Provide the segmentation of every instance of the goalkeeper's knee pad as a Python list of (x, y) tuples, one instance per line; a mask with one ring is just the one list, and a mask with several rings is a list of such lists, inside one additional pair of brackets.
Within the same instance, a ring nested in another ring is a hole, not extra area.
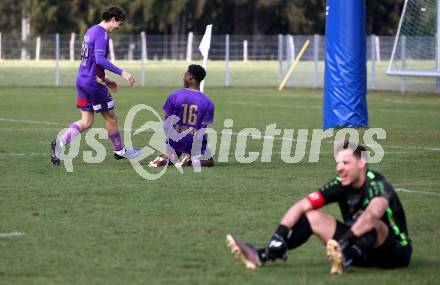
[(279, 259), (287, 260), (288, 254), (288, 250), (287, 245), (285, 241), (282, 237), (277, 234), (274, 234), (268, 243), (267, 248), (266, 246), (268, 259), (272, 260)]

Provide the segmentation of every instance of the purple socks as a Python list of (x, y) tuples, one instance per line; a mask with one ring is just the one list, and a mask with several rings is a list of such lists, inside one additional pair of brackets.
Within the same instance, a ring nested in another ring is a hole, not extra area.
[(108, 136), (112, 143), (114, 151), (119, 151), (124, 148), (123, 147), (121, 137), (119, 131), (113, 134), (109, 134)]
[[(73, 138), (81, 132), (80, 128), (77, 124), (73, 123), (72, 123), (66, 131), (61, 135), (60, 140), (62, 146), (67, 145), (71, 142)], [(112, 144), (115, 151), (119, 151), (123, 149), (123, 146), (121, 138), (119, 131), (113, 134), (109, 134), (108, 137)]]
[(81, 132), (80, 128), (77, 124), (73, 123), (72, 123), (66, 131), (61, 135), (60, 140), (62, 144), (62, 145), (66, 145), (70, 143), (75, 136), (77, 135)]

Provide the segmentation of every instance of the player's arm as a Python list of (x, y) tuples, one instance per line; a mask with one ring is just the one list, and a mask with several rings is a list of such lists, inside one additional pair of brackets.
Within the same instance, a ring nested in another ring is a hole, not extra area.
[(381, 218), (384, 214), (389, 204), (388, 200), (383, 196), (377, 196), (372, 199), (367, 207), (363, 213), (359, 217), (353, 225), (351, 229), (354, 235), (359, 237), (375, 228), (379, 227), (379, 222)]
[(96, 50), (95, 53), (95, 60), (97, 64), (101, 66), (101, 67), (114, 73), (120, 75), (128, 82), (129, 86), (132, 86), (135, 82), (134, 77), (129, 73), (125, 71), (124, 71), (113, 64), (104, 56), (104, 51), (102, 50)]
[(289, 228), (292, 228), (303, 214), (313, 209), (312, 205), (307, 198), (304, 198), (294, 204), (285, 214), (281, 220), (280, 224), (281, 224)]
[(319, 209), (325, 205), (336, 201), (339, 195), (342, 191), (337, 180), (332, 180), (318, 190), (308, 195), (304, 198), (294, 204), (287, 212), (281, 220), (281, 224), (286, 226), (290, 228), (294, 226), (303, 214), (311, 210)]
[(110, 62), (105, 56), (107, 45), (107, 41), (105, 33), (102, 37), (98, 37), (95, 42), (95, 61), (97, 65), (99, 65), (106, 70), (108, 70), (123, 77), (128, 82), (129, 86), (132, 86), (135, 82), (134, 77), (130, 74), (129, 73), (124, 71), (115, 65)]

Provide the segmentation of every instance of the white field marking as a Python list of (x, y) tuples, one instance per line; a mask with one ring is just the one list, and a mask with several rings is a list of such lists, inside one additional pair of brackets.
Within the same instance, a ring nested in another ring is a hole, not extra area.
[(436, 196), (440, 196), (440, 193), (427, 191), (423, 191), (413, 190), (402, 188), (396, 188), (395, 190), (399, 192), (411, 193), (420, 194)]
[[(238, 105), (242, 105), (260, 107), (269, 107), (282, 108), (286, 108), (293, 109), (291, 108), (309, 109), (313, 109), (322, 110), (322, 106), (299, 105), (298, 104), (286, 105), (273, 104), (251, 103), (243, 101), (229, 101), (227, 102), (222, 102), (226, 104)], [(374, 111), (387, 112), (418, 112), (429, 113), (433, 113), (437, 114), (439, 112), (435, 111), (428, 111), (410, 110), (388, 109), (386, 109), (374, 108)]]
[[(386, 148), (392, 148), (401, 149), (425, 151), (440, 151), (440, 149), (438, 148), (421, 147), (401, 146), (386, 146)], [(254, 139), (261, 139), (263, 138), (277, 140), (283, 141), (283, 139), (280, 135), (279, 137), (268, 136), (260, 135), (262, 136), (254, 135), (248, 135), (240, 134), (236, 132), (224, 132), (227, 134), (231, 134), (237, 136), (250, 136)], [(330, 144), (334, 144), (336, 142), (332, 141), (323, 141), (322, 143)], [(297, 141), (297, 139), (291, 138), (287, 138), (286, 141)], [(302, 142), (310, 142), (310, 140), (306, 140), (308, 141), (299, 141)]]
[(6, 153), (0, 152), (0, 156), (46, 156), (51, 154), (49, 153)]
[[(67, 126), (68, 124), (50, 122), (44, 121), (22, 120), (6, 118), (0, 118), (0, 121), (11, 122), (22, 123), (35, 124), (56, 125), (63, 126)], [(387, 146), (387, 148), (393, 148), (402, 149), (415, 150), (436, 151), (440, 151), (440, 148), (418, 147), (404, 146), (390, 145), (392, 146)], [(282, 142), (283, 138), (282, 137), (264, 136), (252, 136), (252, 138), (259, 139), (267, 138), (268, 139), (281, 140)], [(240, 134), (236, 132), (226, 132), (224, 133), (231, 134), (237, 136)], [(322, 143), (333, 144), (334, 144), (334, 141), (325, 141)], [(285, 139), (288, 141), (298, 141), (295, 139)], [(309, 140), (305, 141), (309, 143)], [(124, 130), (122, 131), (127, 131), (127, 130), (122, 129)], [(132, 131), (133, 130), (128, 130), (128, 131)], [(242, 136), (246, 136), (244, 135), (239, 135)]]
[(28, 132), (32, 131), (36, 132), (45, 131), (58, 131), (61, 129), (59, 128), (0, 128), (0, 132)]
[(65, 124), (58, 123), (52, 122), (43, 121), (27, 120), (22, 120), (7, 118), (0, 118), (0, 121), (5, 122), (23, 123), (32, 124), (52, 125), (61, 126), (65, 126)]
[(15, 231), (17, 232), (4, 233), (0, 233), (0, 238), (7, 237), (16, 237), (25, 235), (25, 233), (23, 232), (19, 232)]
[(311, 109), (317, 109), (321, 110), (323, 108), (321, 107), (313, 106), (299, 105), (295, 104), (291, 105), (267, 104), (255, 103), (250, 103), (242, 101), (229, 101), (225, 102), (222, 102), (226, 104), (239, 105), (243, 105), (259, 107), (266, 107), (285, 108), (297, 108), (306, 109), (304, 108)]
[(413, 101), (405, 101), (399, 100), (385, 99), (384, 102), (392, 103), (405, 104), (412, 104), (429, 105), (437, 105), (440, 103), (435, 102), (425, 103), (427, 102)]

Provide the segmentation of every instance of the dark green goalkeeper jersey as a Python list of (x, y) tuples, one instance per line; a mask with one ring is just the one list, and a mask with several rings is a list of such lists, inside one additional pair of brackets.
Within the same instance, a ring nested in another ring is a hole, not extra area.
[(322, 205), (338, 202), (342, 215), (345, 224), (351, 226), (359, 216), (363, 212), (374, 197), (383, 197), (387, 199), (389, 203), (388, 207), (381, 219), (389, 228), (391, 233), (396, 235), (402, 246), (406, 246), (409, 242), (409, 238), (405, 215), (402, 205), (393, 187), (382, 174), (371, 170), (367, 170), (367, 180), (361, 189), (356, 189), (352, 187), (345, 187), (341, 185), (339, 176), (337, 177), (320, 188), (318, 193), (322, 193), (323, 201)]

